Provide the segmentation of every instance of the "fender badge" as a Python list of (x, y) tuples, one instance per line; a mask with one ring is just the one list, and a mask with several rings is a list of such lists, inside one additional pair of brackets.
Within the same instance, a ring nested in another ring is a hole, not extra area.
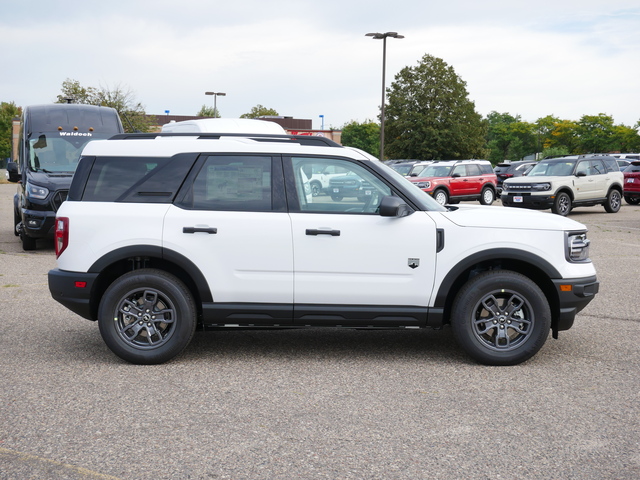
[(408, 266), (413, 269), (417, 268), (418, 267), (420, 263), (420, 259), (418, 258), (409, 258), (408, 261)]

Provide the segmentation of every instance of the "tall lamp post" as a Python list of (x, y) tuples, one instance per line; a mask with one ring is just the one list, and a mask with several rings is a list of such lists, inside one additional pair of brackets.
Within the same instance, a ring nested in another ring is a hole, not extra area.
[(213, 101), (214, 113), (214, 117), (217, 113), (217, 108), (216, 103), (217, 96), (226, 96), (226, 93), (220, 92), (205, 92), (205, 95), (209, 95), (213, 96)]
[(369, 36), (375, 39), (383, 39), (383, 52), (382, 75), (382, 90), (381, 113), (380, 149), (380, 161), (384, 161), (384, 138), (385, 116), (385, 81), (386, 59), (386, 41), (387, 37), (401, 39), (405, 37), (395, 32), (388, 32), (384, 33), (368, 33), (364, 36)]

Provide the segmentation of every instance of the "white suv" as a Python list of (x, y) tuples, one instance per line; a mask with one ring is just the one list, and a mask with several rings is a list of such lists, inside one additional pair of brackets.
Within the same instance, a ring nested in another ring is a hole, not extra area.
[[(321, 137), (198, 133), (193, 136), (169, 134), (120, 135), (108, 140), (91, 142), (84, 150), (69, 193), (56, 218), (57, 268), (49, 272), (49, 288), (55, 299), (83, 317), (97, 321), (104, 340), (116, 355), (132, 363), (150, 364), (168, 361), (186, 348), (199, 324), (203, 328), (250, 328), (269, 327), (438, 328), (449, 323), (461, 347), (478, 362), (494, 365), (513, 365), (532, 357), (544, 344), (549, 333), (570, 329), (577, 313), (589, 303), (600, 287), (590, 258), (585, 226), (571, 220), (539, 213), (478, 206), (444, 207), (368, 154), (339, 145)], [(310, 165), (339, 168), (368, 186), (362, 195), (337, 200), (312, 194), (307, 173)]]
[(506, 179), (503, 183), (502, 203), (506, 206), (545, 209), (551, 208), (552, 212), (564, 216), (570, 213), (573, 207), (603, 205), (607, 213), (614, 213), (620, 210), (623, 192), (623, 176), (614, 157), (608, 156), (582, 155), (543, 160), (538, 163), (524, 176)]

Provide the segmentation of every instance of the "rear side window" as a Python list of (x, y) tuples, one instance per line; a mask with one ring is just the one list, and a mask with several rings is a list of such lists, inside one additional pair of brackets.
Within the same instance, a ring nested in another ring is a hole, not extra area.
[(195, 176), (192, 187), (178, 203), (181, 207), (198, 210), (235, 211), (273, 211), (272, 186), (272, 158), (268, 156), (211, 156), (207, 157), (201, 169)]
[(115, 202), (137, 184), (141, 183), (145, 176), (167, 161), (167, 158), (160, 159), (120, 157), (115, 158), (101, 157), (96, 159), (88, 179), (83, 198), (84, 201)]
[[(91, 168), (82, 197), (82, 201), (149, 203), (171, 203), (196, 159), (197, 154), (180, 154), (173, 157), (96, 157), (91, 167), (84, 167), (85, 159), (81, 162), (79, 173), (86, 175), (85, 170)], [(86, 158), (87, 163), (92, 159)], [(73, 183), (72, 188), (76, 196)]]

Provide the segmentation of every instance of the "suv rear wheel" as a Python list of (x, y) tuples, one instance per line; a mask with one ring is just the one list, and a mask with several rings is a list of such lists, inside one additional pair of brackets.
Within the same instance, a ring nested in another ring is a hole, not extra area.
[(493, 190), (489, 187), (485, 187), (482, 191), (480, 199), (480, 203), (483, 205), (490, 205), (494, 202), (495, 198), (495, 194)]
[(137, 364), (157, 364), (165, 362), (180, 354), (192, 339), (196, 326), (196, 309), (192, 295), (183, 283), (176, 277), (163, 271), (154, 269), (140, 269), (128, 273), (115, 280), (106, 291), (100, 303), (98, 321), (101, 334), (108, 347), (119, 357), (129, 362)]
[(454, 302), (451, 314), (451, 323), (454, 335), (459, 344), (471, 357), (484, 364), (491, 365), (514, 365), (529, 359), (539, 351), (547, 339), (551, 324), (551, 314), (549, 304), (542, 291), (532, 280), (516, 272), (504, 270), (493, 270), (479, 274), (467, 282), (458, 293)]
[(618, 190), (613, 189), (608, 192), (607, 198), (604, 204), (604, 207), (607, 213), (615, 213), (619, 211), (621, 207), (622, 197)]

